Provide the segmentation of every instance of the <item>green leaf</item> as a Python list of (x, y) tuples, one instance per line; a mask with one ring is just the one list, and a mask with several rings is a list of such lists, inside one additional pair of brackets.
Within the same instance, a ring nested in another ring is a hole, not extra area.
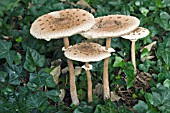
[(166, 79), (163, 83), (164, 86), (168, 88), (170, 88), (170, 79)]
[(153, 97), (151, 93), (145, 93), (145, 98), (147, 103), (149, 103), (153, 105)]
[(34, 83), (29, 82), (28, 81), (27, 86), (30, 90), (35, 91), (38, 89), (38, 85)]
[(43, 87), (45, 85), (47, 77), (50, 76), (50, 75), (41, 71), (36, 74), (34, 73), (30, 73), (30, 76), (29, 81), (36, 84), (40, 87)]
[(50, 88), (55, 88), (56, 86), (56, 85), (52, 76), (53, 75), (49, 75), (46, 80), (45, 83), (46, 86)]
[(6, 65), (4, 65), (4, 68), (9, 75), (9, 83), (15, 85), (19, 85), (21, 82), (20, 78), (22, 70), (22, 67), (21, 66), (17, 66), (12, 64), (10, 66)]
[(36, 70), (36, 66), (41, 67), (45, 64), (45, 56), (43, 55), (41, 55), (36, 51), (30, 48), (27, 48), (26, 56), (26, 60), (24, 64), (24, 68), (30, 72), (32, 72)]
[(17, 54), (16, 54), (14, 59), (15, 65), (17, 65), (21, 63), (21, 58), (22, 58), (21, 54), (17, 52)]
[(55, 102), (58, 102), (60, 99), (59, 94), (60, 96), (60, 92), (56, 90), (53, 90), (46, 92), (47, 97)]
[(160, 15), (160, 17), (156, 17), (155, 19), (155, 23), (157, 23), (158, 24), (166, 30), (170, 30), (170, 23), (169, 18), (170, 20), (170, 15), (166, 12), (161, 12)]
[(14, 59), (14, 58), (15, 54), (14, 56), (15, 52), (16, 51), (10, 50), (12, 46), (12, 43), (11, 42), (7, 42), (3, 40), (0, 40), (0, 49), (1, 47), (0, 52), (0, 59), (3, 58), (5, 58), (7, 60), (8, 64), (12, 64)]
[(153, 98), (153, 104), (155, 107), (160, 105), (162, 101), (161, 99), (161, 95), (160, 94), (156, 92), (152, 92)]
[(29, 94), (27, 97), (27, 103), (26, 101), (27, 106), (31, 109), (36, 108), (40, 110), (41, 112), (44, 111), (44, 110), (47, 106), (48, 105), (47, 100), (47, 99), (44, 94), (45, 93), (39, 92), (36, 94)]
[(148, 51), (145, 47), (142, 51), (141, 56), (141, 58), (147, 57), (148, 55)]
[(170, 72), (169, 71), (165, 71), (158, 74), (158, 82), (162, 82), (167, 79), (170, 79)]
[(76, 108), (73, 113), (92, 113), (93, 111), (93, 106), (89, 106), (85, 104), (86, 105), (81, 105)]
[(150, 64), (150, 60), (146, 60), (144, 63), (139, 65), (139, 69), (145, 72), (148, 72), (149, 68), (151, 65)]
[(126, 74), (127, 78), (127, 89), (131, 87), (133, 84), (136, 76), (135, 76), (134, 72), (134, 68), (133, 64), (129, 63), (126, 63), (124, 67), (123, 68), (123, 72)]
[(137, 104), (133, 107), (136, 112), (139, 113), (146, 113), (146, 112), (148, 109), (148, 105), (144, 102), (140, 100), (138, 102), (138, 104)]
[(148, 16), (146, 15), (150, 12), (149, 11), (147, 8), (143, 7), (142, 7), (139, 9), (141, 13), (145, 16)]
[(113, 102), (110, 101), (112, 100), (107, 100), (106, 102), (105, 100), (105, 105), (101, 105), (99, 104), (97, 105), (95, 110), (94, 113), (115, 113), (119, 112), (117, 111), (115, 106)]
[(122, 61), (124, 60), (120, 57), (116, 56), (115, 61), (113, 65), (113, 67), (123, 67), (124, 63)]
[(8, 75), (6, 72), (2, 71), (0, 71), (0, 82), (5, 82)]

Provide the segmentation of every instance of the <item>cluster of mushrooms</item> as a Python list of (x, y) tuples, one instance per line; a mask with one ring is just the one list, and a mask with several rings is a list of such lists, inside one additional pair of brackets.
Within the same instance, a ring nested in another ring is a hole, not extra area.
[[(90, 70), (92, 69), (92, 65), (89, 64), (89, 62), (99, 61), (104, 59), (103, 78), (103, 91), (104, 97), (103, 95), (104, 100), (110, 98), (109, 80), (108, 73), (108, 66), (109, 58), (112, 52), (116, 51), (111, 47), (111, 38), (121, 37), (132, 41), (131, 54), (132, 62), (134, 66), (134, 72), (136, 75), (137, 69), (136, 71), (135, 54), (135, 42), (140, 38), (146, 37), (149, 33), (149, 30), (145, 28), (139, 27), (140, 22), (138, 18), (132, 16), (122, 15), (110, 15), (96, 18), (90, 13), (82, 9), (64, 9), (66, 10), (56, 11), (52, 12), (41, 16), (34, 21), (31, 27), (30, 32), (32, 35), (38, 39), (43, 39), (49, 41), (52, 39), (57, 39), (64, 38), (64, 45), (63, 49), (65, 57), (67, 57), (67, 61), (69, 70), (70, 78), (70, 92), (72, 101), (74, 105), (79, 105), (79, 101), (77, 95), (75, 80), (74, 68), (72, 60), (83, 62), (86, 64), (81, 68), (84, 68), (86, 72), (87, 76), (88, 92), (88, 102), (92, 102), (92, 83), (91, 79)], [(75, 35), (75, 34), (79, 34), (86, 38), (90, 39), (99, 38), (106, 38), (106, 46), (102, 46), (99, 44), (91, 42), (84, 42), (76, 44), (72, 46), (69, 43), (68, 37)]]

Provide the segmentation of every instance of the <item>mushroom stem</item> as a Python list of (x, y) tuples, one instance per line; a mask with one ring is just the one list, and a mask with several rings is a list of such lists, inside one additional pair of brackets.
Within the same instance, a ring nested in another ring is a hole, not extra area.
[[(76, 86), (75, 79), (74, 68), (72, 60), (68, 59), (67, 60), (69, 70), (70, 78), (70, 91), (71, 97), (73, 104), (78, 105), (79, 105), (79, 101), (77, 95)], [(69, 46), (69, 42), (68, 37), (65, 37), (64, 40), (64, 44), (66, 50)]]
[[(92, 102), (93, 101), (92, 96), (92, 86), (91, 75), (89, 70), (86, 70), (87, 79), (88, 87), (88, 102)], [(88, 69), (89, 67), (89, 63), (87, 62), (86, 61), (85, 65)]]
[[(103, 82), (104, 94), (104, 98), (103, 96), (104, 100), (105, 100), (109, 98), (110, 98), (110, 92), (109, 83), (108, 70), (108, 65), (110, 57), (109, 57), (105, 59), (104, 58), (104, 63), (103, 76)], [(110, 37), (106, 39), (106, 49), (107, 51), (109, 47), (110, 49), (111, 42), (111, 38)]]
[(136, 40), (130, 40), (132, 41), (131, 46), (131, 57), (132, 63), (134, 67), (134, 72), (135, 76), (137, 72), (136, 65), (136, 61), (135, 56), (136, 58), (135, 53), (135, 44)]

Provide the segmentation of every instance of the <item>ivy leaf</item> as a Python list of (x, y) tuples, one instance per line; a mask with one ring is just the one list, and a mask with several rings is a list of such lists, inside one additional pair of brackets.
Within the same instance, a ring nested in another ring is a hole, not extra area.
[(166, 79), (163, 83), (164, 86), (168, 88), (170, 88), (170, 79)]
[(56, 85), (52, 76), (53, 75), (49, 75), (46, 80), (46, 81), (45, 85), (50, 88), (55, 88), (56, 86)]
[(152, 92), (153, 98), (153, 105), (155, 106), (159, 106), (161, 104), (162, 100), (161, 99), (161, 95), (160, 94), (156, 92)]
[(73, 113), (92, 113), (93, 111), (93, 106), (82, 105), (80, 106), (79, 106), (75, 109)]
[(123, 72), (126, 74), (127, 78), (127, 89), (131, 87), (133, 85), (135, 78), (136, 77), (134, 73), (134, 69), (133, 64), (129, 63), (126, 63), (124, 67), (123, 68)]
[(157, 55), (161, 57), (162, 57), (162, 58), (166, 64), (170, 67), (170, 38), (166, 38), (163, 42), (163, 43), (160, 44), (158, 50), (157, 51)]
[(45, 64), (45, 56), (43, 55), (41, 55), (36, 51), (28, 47), (27, 49), (26, 56), (26, 60), (24, 64), (24, 68), (30, 72), (32, 72), (36, 70), (36, 66), (41, 67)]
[(27, 97), (27, 103), (26, 101), (27, 106), (31, 109), (35, 108), (40, 110), (41, 112), (44, 111), (45, 107), (46, 108), (48, 104), (47, 102), (48, 102), (46, 97), (45, 97), (44, 93), (40, 92), (36, 93), (38, 94), (29, 94)]
[(138, 102), (138, 104), (137, 104), (133, 107), (136, 112), (141, 113), (146, 113), (148, 109), (148, 105), (144, 102), (140, 100)]
[(113, 67), (123, 67), (124, 63), (122, 61), (124, 60), (120, 57), (117, 57), (116, 55), (115, 61), (113, 65)]
[(0, 59), (3, 58), (5, 58), (7, 60), (8, 64), (12, 64), (14, 60), (15, 52), (16, 51), (10, 50), (12, 46), (12, 43), (11, 42), (7, 42), (3, 40), (0, 40), (0, 49), (1, 47), (0, 52)]
[(6, 72), (2, 71), (0, 71), (0, 82), (5, 82), (8, 75)]
[(46, 92), (47, 97), (55, 102), (57, 102), (61, 99), (59, 98), (60, 92), (56, 90), (53, 90)]
[(170, 21), (169, 23), (170, 15), (166, 12), (161, 12), (160, 15), (160, 17), (156, 17), (155, 19), (155, 23), (157, 23), (158, 24), (166, 30), (168, 30), (166, 31), (170, 30)]
[(9, 75), (9, 83), (15, 85), (19, 85), (21, 82), (20, 78), (22, 70), (22, 67), (21, 66), (17, 66), (12, 64), (10, 66), (6, 65), (4, 65), (5, 72), (6, 71)]
[(105, 105), (102, 105), (98, 104), (94, 112), (95, 113), (115, 113), (119, 112), (117, 111), (115, 106), (113, 102), (111, 100), (107, 100), (105, 103)]
[(45, 85), (47, 77), (50, 76), (50, 75), (41, 71), (40, 70), (37, 74), (34, 73), (30, 73), (30, 76), (29, 81), (36, 84), (40, 87), (43, 87)]

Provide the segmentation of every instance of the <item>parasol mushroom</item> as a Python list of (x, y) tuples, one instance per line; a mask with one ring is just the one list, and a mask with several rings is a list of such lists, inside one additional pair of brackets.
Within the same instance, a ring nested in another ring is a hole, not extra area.
[(146, 37), (149, 33), (149, 30), (145, 28), (141, 27), (138, 27), (138, 28), (128, 34), (127, 34), (123, 36), (120, 37), (127, 39), (128, 39), (132, 42), (131, 45), (131, 58), (134, 68), (134, 72), (136, 75), (137, 71), (136, 65), (135, 50), (135, 42), (139, 39)]
[[(96, 24), (89, 30), (85, 32), (79, 34), (87, 38), (106, 38), (106, 48), (104, 49), (108, 50), (110, 49), (111, 41), (111, 37), (118, 37), (128, 33), (132, 31), (138, 27), (140, 23), (139, 19), (135, 18), (137, 17), (122, 15), (109, 15), (107, 16), (99, 17), (94, 20), (96, 20)], [(104, 60), (103, 78), (104, 96), (104, 100), (110, 98), (110, 93), (108, 73), (108, 67), (109, 57)]]
[(81, 66), (85, 69), (87, 77), (88, 87), (88, 102), (92, 102), (93, 98), (92, 100), (92, 83), (90, 73), (90, 71), (88, 70), (92, 69), (92, 65), (89, 65), (89, 62), (92, 62), (99, 61), (106, 58), (110, 56), (110, 53), (104, 50), (103, 50), (102, 46), (96, 43), (90, 42), (84, 42), (77, 44), (73, 46), (72, 47), (65, 50), (64, 55), (69, 59), (82, 62), (85, 62), (85, 66)]
[[(34, 21), (31, 27), (30, 32), (32, 35), (38, 39), (43, 39), (49, 41), (52, 39), (56, 39), (63, 38), (64, 40), (64, 44), (65, 48), (69, 48), (69, 42), (68, 37), (86, 30), (90, 29), (95, 23), (95, 21), (93, 15), (86, 11), (81, 9), (64, 9), (66, 10), (56, 11), (52, 12), (41, 16)], [(73, 104), (78, 105), (79, 103), (79, 101), (77, 97), (77, 93), (76, 89), (75, 80), (74, 69), (72, 61), (68, 59), (67, 61), (69, 69), (70, 77), (70, 91)]]

